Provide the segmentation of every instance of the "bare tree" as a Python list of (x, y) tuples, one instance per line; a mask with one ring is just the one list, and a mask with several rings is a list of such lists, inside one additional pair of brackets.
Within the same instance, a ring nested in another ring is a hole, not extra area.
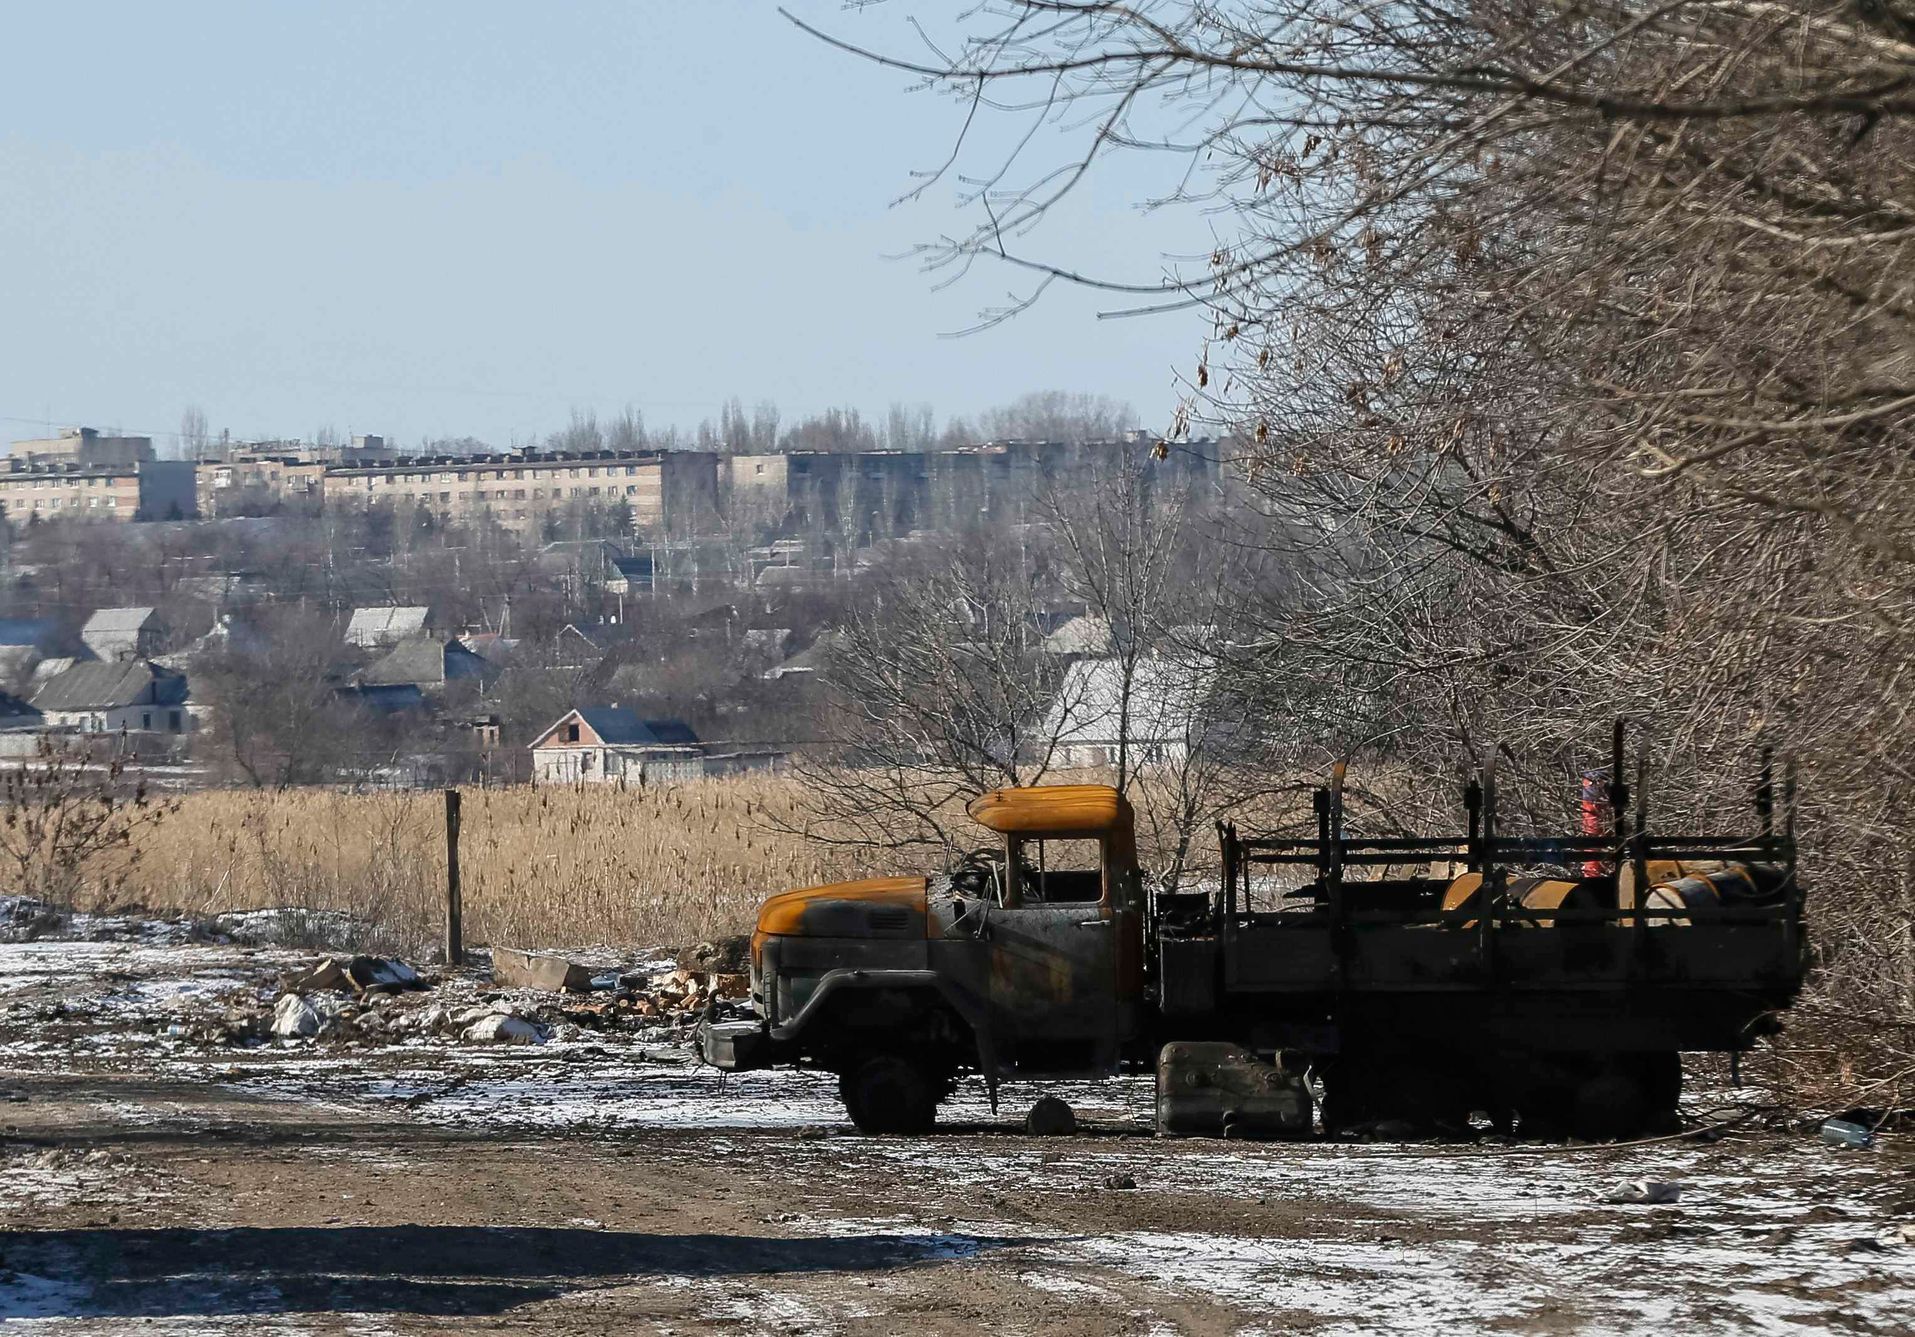
[(1112, 440), (1136, 422), (1135, 411), (1104, 396), (1056, 391), (1028, 393), (1010, 404), (984, 412), (977, 422), (985, 437), (1075, 443)]
[(120, 756), (99, 762), (54, 740), (46, 740), (33, 760), (7, 771), (0, 785), (0, 857), (12, 866), (18, 887), (56, 904), (69, 905), (88, 888), (110, 902), (140, 853), (132, 844), (135, 833), (163, 820), (177, 810), (177, 801), (155, 798)]
[(844, 620), (825, 642), (823, 678), (830, 699), (820, 724), (827, 742), (800, 766), (813, 805), (805, 833), (824, 840), (892, 849), (949, 852), (962, 849), (968, 829), (962, 810), (967, 799), (996, 786), (1039, 783), (1055, 765), (1058, 742), (1050, 721), (1062, 678), (1061, 662), (1043, 652), (1036, 614), (1047, 578), (1041, 556), (988, 531), (973, 531), (865, 578)]
[(204, 729), (198, 741), (203, 754), (255, 787), (283, 787), (329, 781), (348, 759), (354, 743), (349, 709), (338, 699), (336, 669), (343, 650), (338, 627), (328, 616), (295, 606), (271, 610), (255, 624), (242, 624), (230, 630), (223, 644), (198, 656), (191, 667), (197, 695), (205, 700)]
[(198, 405), (187, 406), (182, 414), (178, 439), (180, 458), (198, 460), (204, 458), (210, 439), (210, 431), (205, 413)]

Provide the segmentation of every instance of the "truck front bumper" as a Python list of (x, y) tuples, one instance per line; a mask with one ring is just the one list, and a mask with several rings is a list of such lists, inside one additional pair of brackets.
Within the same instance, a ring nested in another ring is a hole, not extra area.
[(772, 1044), (763, 1022), (758, 1020), (715, 1022), (708, 1019), (701, 1022), (698, 1029), (699, 1050), (706, 1063), (722, 1070), (735, 1071), (770, 1067)]

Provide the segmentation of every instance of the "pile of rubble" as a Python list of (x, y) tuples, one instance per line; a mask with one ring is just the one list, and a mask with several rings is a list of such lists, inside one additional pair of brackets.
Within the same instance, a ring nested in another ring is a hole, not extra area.
[[(281, 991), (268, 1012), (228, 1017), (200, 1039), (242, 1043), (254, 1039), (314, 1039), (366, 1044), (395, 1043), (411, 1037), (432, 1037), (478, 1043), (532, 1044), (585, 1029), (651, 1032), (664, 1028), (688, 1030), (701, 1013), (747, 996), (749, 984), (746, 974), (695, 967), (738, 965), (742, 949), (730, 944), (702, 944), (679, 957), (678, 968), (666, 971), (600, 971), (561, 956), (497, 947), (492, 954), (494, 991), (477, 991), (474, 981), (452, 974), (429, 979), (401, 960), (363, 956), (322, 959), (301, 973), (281, 978)], [(477, 1001), (462, 1006), (461, 992)]]

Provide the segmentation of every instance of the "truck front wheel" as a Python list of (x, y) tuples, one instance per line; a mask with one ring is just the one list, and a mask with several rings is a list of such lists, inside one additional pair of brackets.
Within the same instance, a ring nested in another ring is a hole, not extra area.
[(916, 1134), (930, 1131), (935, 1122), (936, 1109), (949, 1084), (923, 1062), (902, 1055), (886, 1053), (869, 1056), (854, 1062), (840, 1074), (840, 1094), (849, 1116), (860, 1131), (869, 1134)]

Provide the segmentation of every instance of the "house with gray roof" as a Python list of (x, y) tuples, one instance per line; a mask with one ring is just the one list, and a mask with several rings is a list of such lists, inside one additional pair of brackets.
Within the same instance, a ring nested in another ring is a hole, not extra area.
[(559, 719), (531, 744), (534, 781), (556, 783), (631, 783), (674, 782), (704, 778), (704, 749), (689, 726), (678, 720), (644, 720), (625, 707), (576, 708)]
[(367, 649), (387, 648), (409, 639), (425, 635), (437, 629), (432, 610), (425, 606), (357, 607), (350, 616), (344, 637), (348, 643)]
[(189, 705), (189, 684), (185, 674), (140, 658), (121, 662), (81, 662), (45, 680), (32, 695), (31, 706), (43, 715), (45, 726), (94, 733), (143, 732), (180, 735), (192, 731), (194, 723)]
[(412, 685), (429, 694), (443, 691), (450, 683), (460, 681), (487, 682), (499, 671), (496, 666), (457, 641), (442, 641), (427, 634), (402, 640), (360, 673), (357, 680), (361, 686), (382, 687)]
[(81, 631), (81, 640), (92, 654), (102, 661), (111, 662), (147, 658), (162, 651), (167, 632), (166, 626), (154, 607), (117, 607), (99, 609), (90, 616)]

